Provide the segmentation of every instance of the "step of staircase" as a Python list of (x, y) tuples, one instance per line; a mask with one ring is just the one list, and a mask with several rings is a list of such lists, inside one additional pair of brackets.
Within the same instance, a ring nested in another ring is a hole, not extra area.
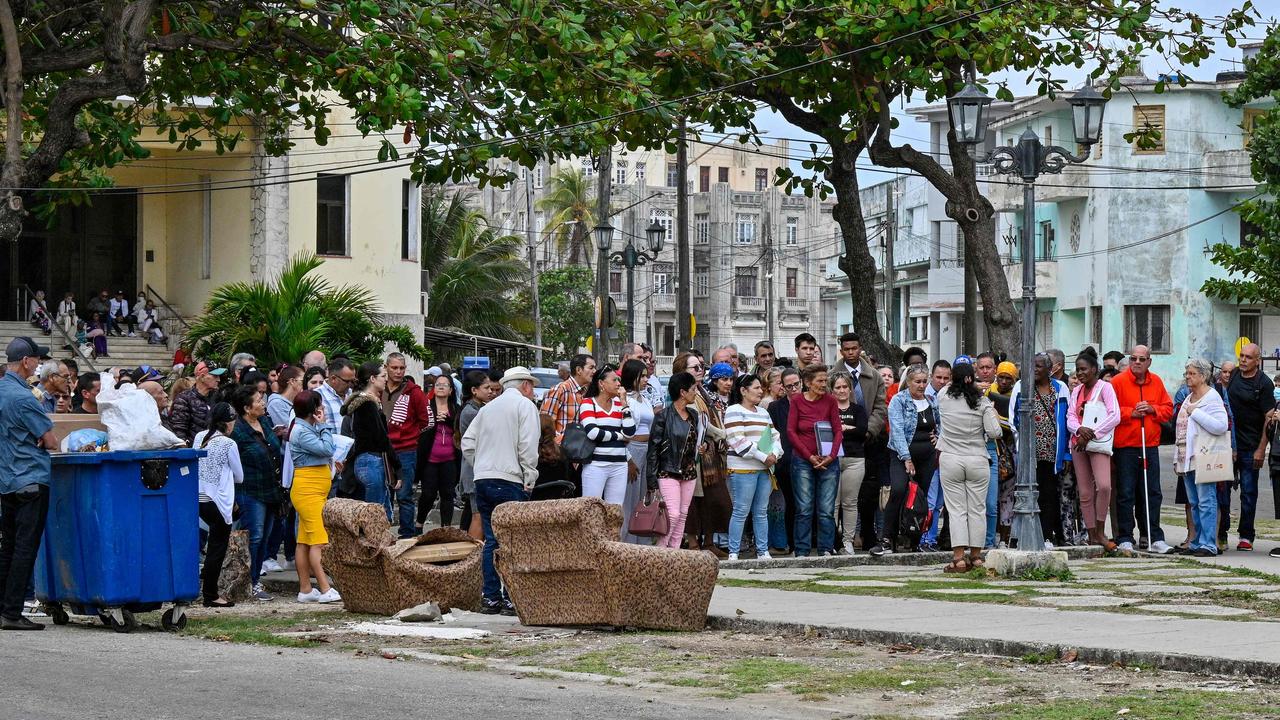
[[(142, 365), (149, 365), (166, 374), (172, 367), (173, 350), (165, 345), (151, 345), (142, 337), (113, 336), (108, 339), (109, 356), (92, 360), (93, 365), (99, 372), (114, 367), (133, 369)], [(0, 322), (0, 348), (6, 345), (16, 336), (30, 336), (39, 343), (48, 345), (54, 358), (76, 357), (72, 351), (65, 349), (61, 334), (44, 335), (36, 328), (27, 323), (15, 322)], [(81, 372), (89, 370), (81, 364)]]

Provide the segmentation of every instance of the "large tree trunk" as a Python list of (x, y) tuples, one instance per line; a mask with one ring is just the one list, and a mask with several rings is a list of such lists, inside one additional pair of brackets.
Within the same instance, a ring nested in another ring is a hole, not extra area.
[[(895, 365), (901, 353), (900, 349), (891, 345), (883, 335), (876, 316), (875, 263), (867, 244), (866, 227), (860, 200), (859, 185), (855, 167), (856, 153), (846, 145), (834, 149), (834, 161), (831, 166), (829, 179), (836, 192), (837, 202), (833, 210), (833, 217), (840, 227), (844, 251), (838, 265), (848, 279), (852, 311), (850, 323), (859, 336), (864, 351), (879, 363)], [(886, 307), (886, 314), (892, 311)]]
[[(964, 208), (952, 214), (952, 203), (948, 203), (948, 216), (956, 221), (965, 238), (965, 262), (972, 265), (982, 302), (983, 317), (987, 333), (987, 349), (996, 352), (1005, 352), (1010, 358), (1021, 357), (1021, 318), (1014, 306), (1005, 273), (995, 241), (995, 218), (990, 204), (979, 195), (976, 184), (964, 188), (982, 201), (971, 208)], [(978, 221), (971, 221), (973, 214), (965, 214), (968, 209), (976, 210), (979, 217)]]

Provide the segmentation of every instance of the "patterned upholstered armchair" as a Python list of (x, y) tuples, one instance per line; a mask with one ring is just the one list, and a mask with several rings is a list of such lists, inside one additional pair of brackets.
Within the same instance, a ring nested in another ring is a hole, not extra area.
[(622, 521), (620, 508), (595, 498), (502, 504), (494, 510), (491, 522), (499, 544), (495, 563), (524, 625), (606, 625), (670, 630), (701, 631), (718, 572), (718, 561), (709, 554), (617, 542)]
[(482, 584), (480, 543), (475, 544), (475, 551), (462, 560), (447, 565), (416, 561), (403, 555), (417, 545), (447, 542), (475, 542), (464, 532), (455, 528), (437, 528), (417, 538), (397, 540), (380, 505), (335, 497), (326, 501), (322, 517), (331, 542), (323, 550), (323, 563), (342, 595), (345, 609), (349, 611), (387, 615), (430, 601), (438, 602), (442, 611), (454, 608), (479, 610)]

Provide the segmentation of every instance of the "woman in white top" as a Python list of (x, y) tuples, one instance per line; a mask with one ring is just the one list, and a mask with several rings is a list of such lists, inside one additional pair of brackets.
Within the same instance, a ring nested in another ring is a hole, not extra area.
[[(1221, 397), (1210, 384), (1209, 379), (1212, 375), (1212, 366), (1203, 359), (1191, 359), (1185, 366), (1184, 378), (1190, 394), (1182, 401), (1176, 420), (1176, 466), (1183, 474), (1182, 478), (1197, 531), (1188, 548), (1190, 554), (1199, 557), (1211, 557), (1217, 554), (1214, 529), (1218, 526), (1217, 478), (1205, 477), (1198, 478), (1192, 464), (1200, 450), (1215, 446), (1221, 451), (1230, 452), (1229, 424), (1227, 412)], [(1230, 463), (1226, 462), (1223, 471), (1228, 477), (1231, 473)], [(1225, 460), (1230, 461), (1230, 454), (1225, 454)], [(1207, 442), (1201, 435), (1211, 436)]]
[(752, 518), (758, 559), (769, 559), (767, 506), (772, 488), (772, 470), (781, 452), (781, 438), (768, 413), (760, 404), (765, 394), (764, 386), (757, 375), (743, 375), (735, 379), (730, 396), (731, 405), (725, 411), (724, 424), (729, 451), (727, 455), (732, 511), (729, 526), (729, 560), (737, 560), (746, 519), (749, 513)]
[[(1105, 536), (1105, 524), (1111, 502), (1111, 448), (1109, 443), (1120, 420), (1120, 411), (1115, 393), (1110, 384), (1099, 379), (1099, 365), (1096, 352), (1086, 347), (1076, 358), (1076, 377), (1080, 382), (1072, 391), (1066, 421), (1080, 502), (1082, 519), (1089, 536), (1089, 543), (1100, 545), (1110, 553), (1118, 547)], [(1090, 450), (1088, 445), (1095, 440), (1094, 449)]]
[(199, 504), (199, 515), (209, 528), (209, 533), (202, 576), (202, 595), (204, 607), (232, 607), (234, 603), (218, 594), (218, 579), (226, 555), (235, 508), (235, 485), (244, 480), (238, 447), (230, 437), (237, 416), (229, 403), (219, 402), (211, 409), (208, 429), (197, 434), (193, 442), (193, 447), (205, 450), (208, 454), (199, 460), (198, 468)]
[(635, 508), (646, 492), (646, 464), (649, 436), (655, 413), (653, 405), (643, 394), (648, 382), (649, 373), (645, 362), (634, 358), (623, 364), (621, 375), (622, 386), (627, 393), (627, 401), (635, 426), (635, 433), (630, 439), (626, 447), (629, 461), (625, 496), (622, 506), (624, 520), (621, 535), (622, 541), (640, 544), (652, 544), (654, 540), (631, 535), (626, 530)]
[(626, 443), (635, 433), (635, 424), (631, 409), (627, 403), (627, 394), (613, 365), (605, 364), (597, 370), (585, 393), (577, 419), (595, 446), (592, 456), (584, 465), (582, 471), (582, 493), (584, 497), (600, 497), (607, 503), (620, 505), (624, 502), (627, 484), (628, 462)]

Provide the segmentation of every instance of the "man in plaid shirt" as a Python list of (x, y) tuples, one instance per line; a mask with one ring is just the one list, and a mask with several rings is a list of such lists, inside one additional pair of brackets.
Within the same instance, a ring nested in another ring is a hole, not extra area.
[(579, 408), (583, 400), (583, 393), (595, 372), (597, 366), (595, 358), (588, 354), (577, 354), (570, 362), (570, 377), (559, 384), (544, 397), (540, 412), (553, 418), (557, 444), (562, 441), (565, 427), (577, 420)]

